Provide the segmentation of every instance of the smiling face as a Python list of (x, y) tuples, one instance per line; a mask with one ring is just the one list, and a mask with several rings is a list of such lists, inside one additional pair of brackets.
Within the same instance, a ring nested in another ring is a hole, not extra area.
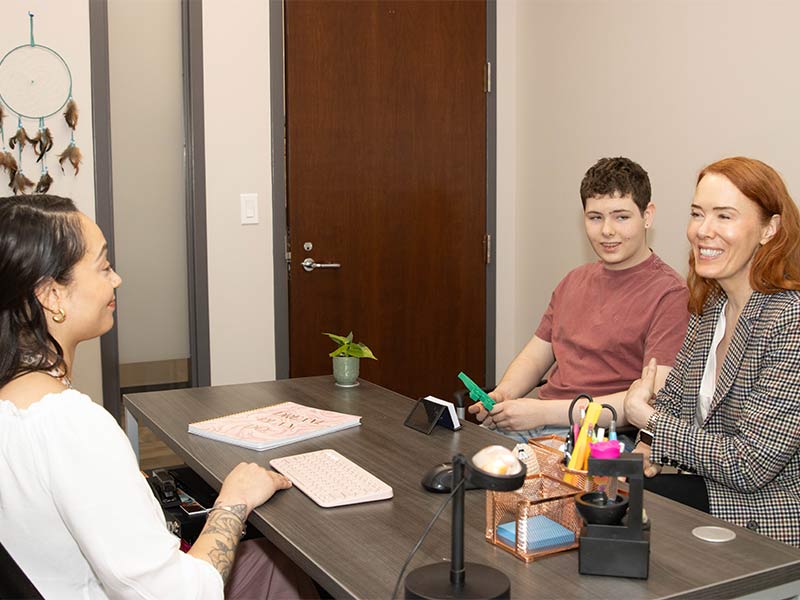
[(86, 250), (85, 254), (72, 269), (70, 282), (65, 286), (57, 286), (56, 296), (48, 296), (49, 309), (54, 313), (61, 307), (67, 315), (63, 323), (50, 325), (54, 330), (54, 335), (63, 343), (76, 343), (96, 337), (109, 331), (113, 325), (113, 313), (115, 309), (115, 289), (123, 282), (108, 262), (106, 241), (99, 227), (87, 217), (81, 214), (80, 219)]
[(623, 196), (615, 195), (594, 196), (586, 199), (584, 213), (584, 222), (587, 236), (595, 252), (609, 270), (620, 270), (632, 267), (646, 260), (651, 254), (646, 241), (646, 230), (652, 222), (655, 206), (650, 202), (642, 214), (630, 194)]
[(752, 291), (749, 279), (750, 269), (755, 252), (776, 233), (780, 222), (778, 214), (767, 218), (757, 204), (748, 198), (725, 176), (710, 172), (700, 180), (695, 191), (687, 233), (687, 237), (691, 245), (695, 272), (701, 277), (718, 282), (729, 298), (736, 295), (744, 297)]

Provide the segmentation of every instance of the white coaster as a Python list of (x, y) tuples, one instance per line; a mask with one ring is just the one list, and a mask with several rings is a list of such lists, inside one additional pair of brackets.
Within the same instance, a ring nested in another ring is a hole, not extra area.
[(716, 526), (701, 526), (693, 529), (692, 534), (699, 539), (710, 542), (718, 543), (731, 541), (736, 538), (736, 533), (729, 529)]
[(355, 383), (351, 384), (344, 384), (336, 382), (335, 381), (335, 386), (336, 386), (344, 388), (351, 388), (359, 386), (359, 382), (357, 380)]

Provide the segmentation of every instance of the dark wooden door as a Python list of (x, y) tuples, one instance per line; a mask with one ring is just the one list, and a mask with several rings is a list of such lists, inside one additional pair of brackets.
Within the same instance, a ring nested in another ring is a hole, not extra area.
[[(330, 373), (332, 344), (321, 332), (349, 333), (372, 348), (380, 361), (361, 360), (361, 377), (410, 396), (433, 394), (446, 398), (461, 385), (456, 376), (461, 369), (481, 383), (485, 375), (486, 104), (484, 86), (486, 51), (486, 7), (484, 1), (288, 0), (285, 12), (288, 219), (290, 242), (290, 374), (294, 377)], [(342, 267), (305, 271), (300, 263), (309, 257), (320, 263), (339, 263)]]

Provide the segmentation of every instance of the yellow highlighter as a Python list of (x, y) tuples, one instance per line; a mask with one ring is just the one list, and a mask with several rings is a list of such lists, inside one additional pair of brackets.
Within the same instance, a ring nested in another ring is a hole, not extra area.
[(603, 408), (601, 403), (592, 402), (587, 405), (586, 414), (583, 422), (568, 465), (568, 469), (578, 470), (582, 469), (588, 455), (589, 449), (589, 444), (587, 434), (588, 428), (590, 424), (594, 425), (598, 422), (600, 414)]

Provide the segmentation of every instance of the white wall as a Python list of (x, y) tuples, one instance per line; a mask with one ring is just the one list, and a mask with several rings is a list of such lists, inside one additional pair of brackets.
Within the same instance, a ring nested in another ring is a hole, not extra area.
[[(29, 11), (35, 14), (34, 26), (35, 42), (49, 47), (59, 53), (69, 66), (73, 80), (73, 96), (78, 105), (80, 112), (75, 141), (84, 155), (79, 174), (75, 176), (70, 166), (63, 175), (58, 165), (57, 157), (69, 142), (69, 129), (59, 114), (46, 121), (54, 137), (54, 148), (48, 156), (49, 171), (54, 180), (49, 193), (72, 198), (82, 212), (93, 218), (95, 201), (94, 193), (93, 128), (92, 119), (88, 0), (83, 0), (28, 0), (24, 2), (1, 2), (0, 7), (0, 57), (15, 47), (29, 42)], [(79, 345), (73, 373), (73, 383), (97, 402), (102, 402), (102, 389), (99, 340), (93, 340)], [(36, 182), (41, 174), (29, 147), (23, 156), (23, 168), (30, 179)], [(13, 135), (16, 130), (16, 118), (7, 117), (4, 122), (6, 136)], [(34, 134), (38, 128), (38, 121), (26, 121), (24, 125), (29, 134)], [(11, 189), (5, 187), (5, 181), (0, 180), (0, 195), (11, 195)]]
[[(696, 174), (704, 165), (728, 155), (748, 155), (767, 161), (783, 174), (794, 197), (800, 195), (800, 82), (795, 65), (800, 43), (793, 26), (800, 21), (800, 3), (790, 0), (674, 0), (670, 2), (646, 2), (635, 0), (499, 0), (498, 5), (498, 238), (513, 231), (513, 253), (498, 253), (498, 377), (507, 365), (509, 354), (503, 343), (511, 343), (516, 353), (529, 338), (549, 300), (551, 290), (568, 269), (594, 258), (582, 231), (579, 184), (585, 170), (601, 156), (626, 155), (641, 163), (650, 174), (657, 214), (650, 241), (656, 253), (685, 275), (688, 245), (685, 239), (685, 226)], [(517, 182), (513, 191), (500, 191), (510, 181)], [(501, 160), (502, 155), (516, 151), (515, 160)]]
[[(203, 22), (208, 258), (211, 368), (211, 380), (213, 385), (274, 379), (275, 371), (271, 201), (268, 3), (258, 0), (238, 0), (229, 2), (203, 2)], [(260, 225), (240, 225), (240, 193), (258, 193)]]

